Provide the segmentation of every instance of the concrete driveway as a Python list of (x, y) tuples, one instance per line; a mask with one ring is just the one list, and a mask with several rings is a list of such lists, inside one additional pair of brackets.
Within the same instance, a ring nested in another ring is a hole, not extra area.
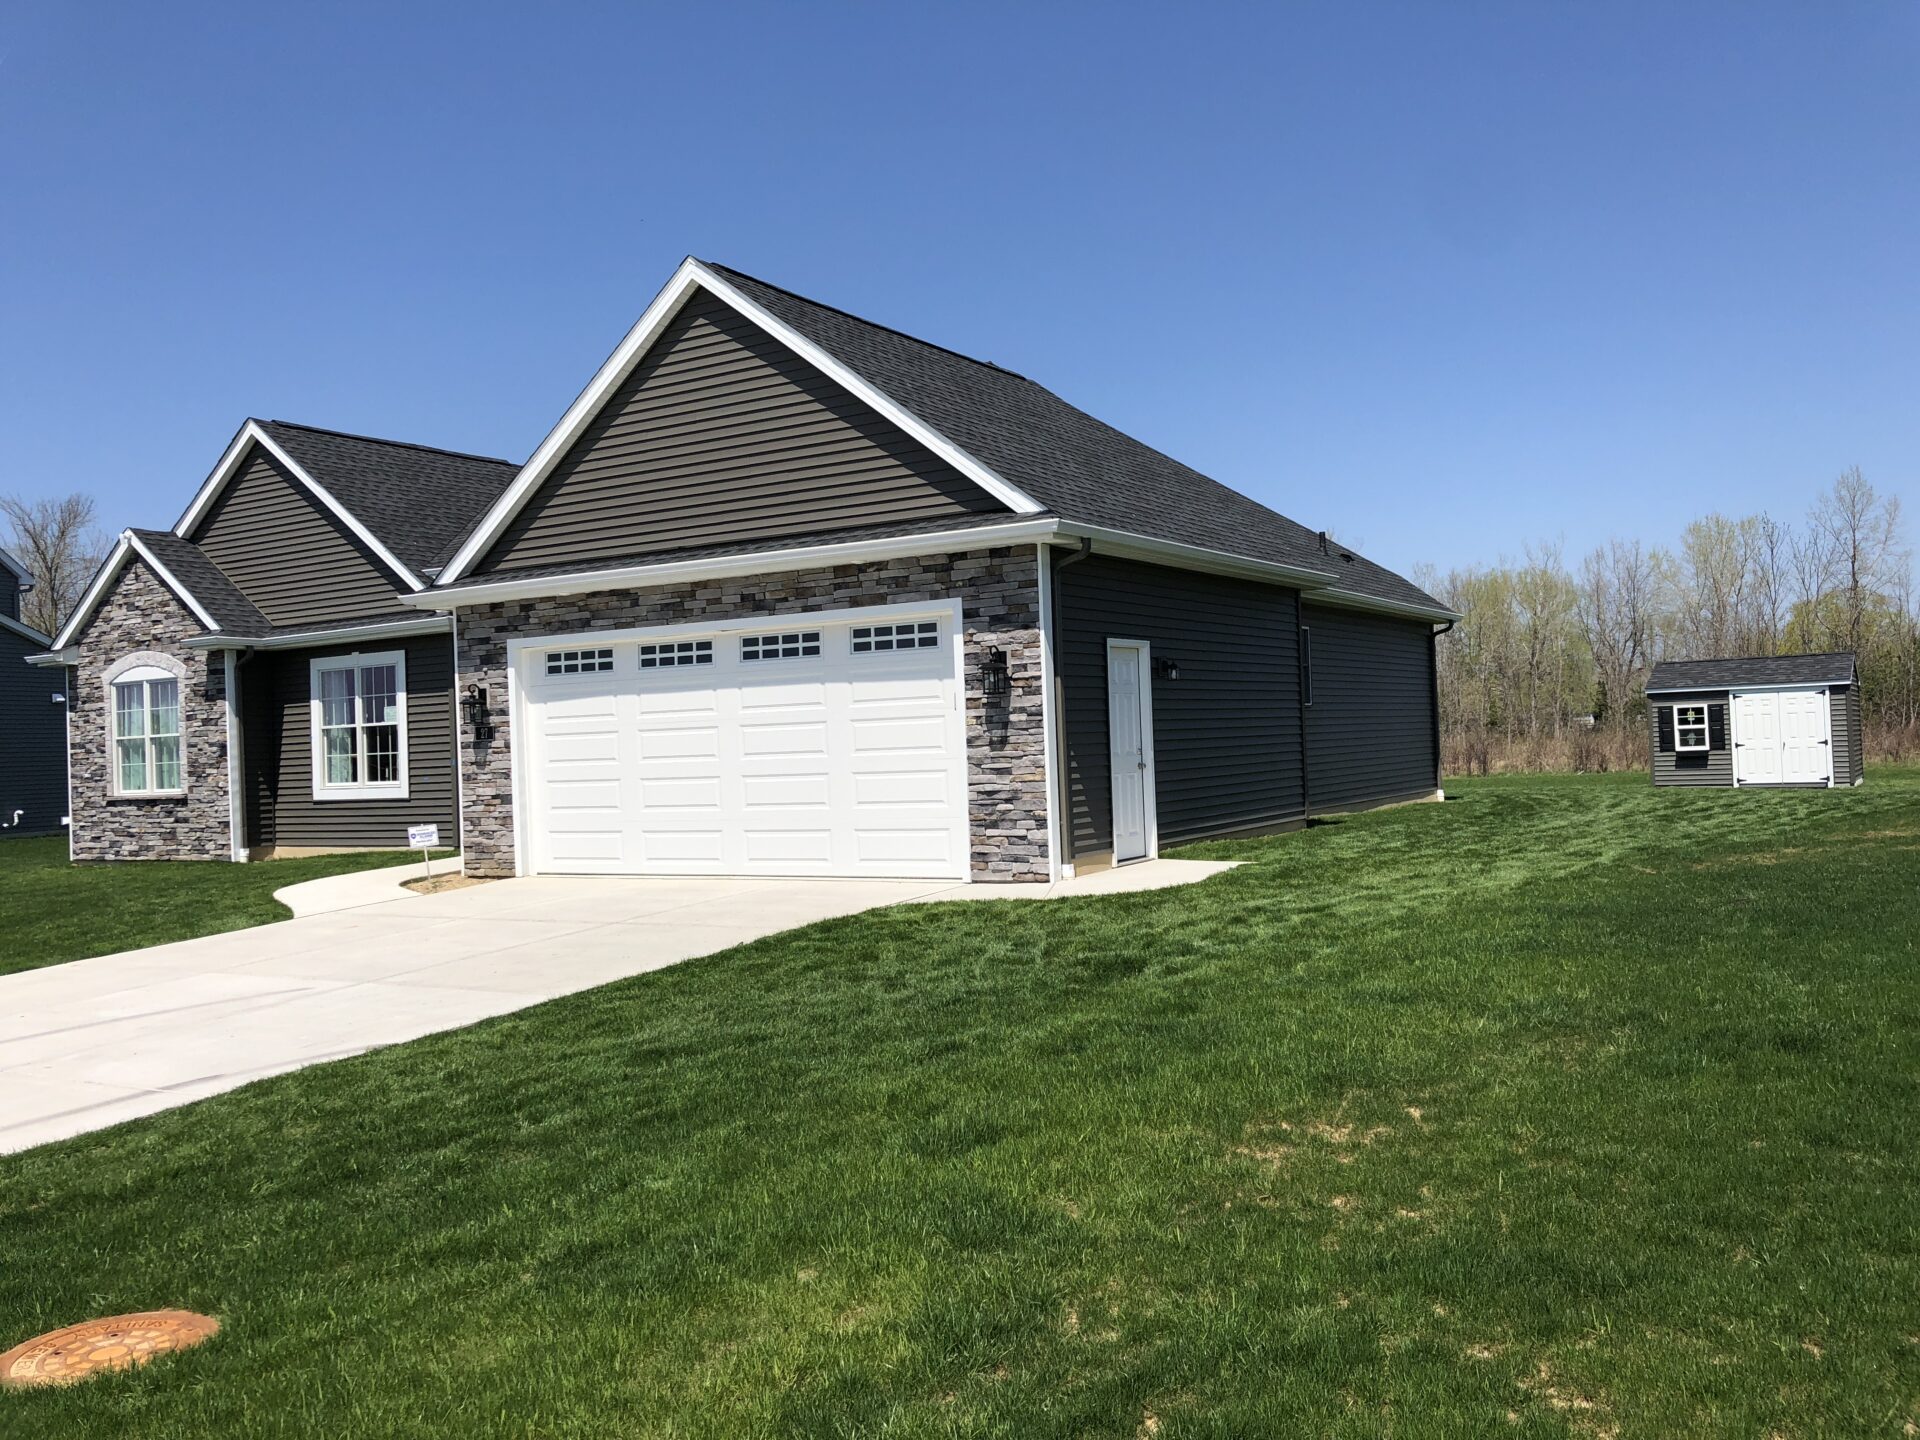
[(1227, 866), (1197, 862), (1157, 861), (1053, 886), (953, 886), (951, 882), (527, 877), (423, 896), (397, 888), (411, 868), (329, 878), (279, 892), (297, 916), (282, 923), (0, 976), (0, 1154), (58, 1140), (199, 1099), (261, 1078), (445, 1030), (827, 918), (892, 904), (941, 899), (1044, 898), (1191, 883)]

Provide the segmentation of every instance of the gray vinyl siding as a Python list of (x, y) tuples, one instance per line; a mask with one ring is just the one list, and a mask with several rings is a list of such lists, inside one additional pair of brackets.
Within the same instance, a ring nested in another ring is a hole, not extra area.
[(315, 498), (257, 445), (245, 467), (235, 476), (189, 536), (275, 626), (292, 626), (381, 615), (397, 609), (396, 591), (407, 588)]
[(1438, 787), (1432, 625), (1356, 611), (1307, 605), (1302, 607), (1302, 624), (1310, 631), (1311, 703), (1306, 709), (1308, 804), (1315, 813), (1432, 793)]
[[(404, 848), (407, 825), (437, 823), (449, 845), (457, 835), (454, 769), (455, 740), (451, 637), (441, 635), (294, 651), (258, 652), (240, 671), (249, 846)], [(354, 653), (355, 648), (368, 652), (402, 649), (406, 654), (409, 796), (407, 800), (317, 800), (313, 798), (309, 663), (313, 658)]]
[(1829, 691), (1830, 720), (1835, 784), (1850, 785), (1863, 777), (1863, 736), (1857, 686), (1832, 687)]
[(977, 485), (730, 308), (702, 293), (691, 298), (495, 543), (478, 568), (493, 571), (880, 524), (1005, 510)]
[(1730, 737), (1729, 692), (1721, 690), (1676, 693), (1655, 697), (1649, 705), (1649, 725), (1652, 779), (1655, 786), (1732, 786), (1734, 782), (1733, 756), (1730, 743), (1713, 747), (1700, 759), (1698, 752), (1683, 756), (1674, 751), (1662, 752), (1660, 745), (1660, 717), (1662, 710), (1671, 710), (1675, 705), (1702, 704), (1722, 707), (1723, 720), (1717, 729), (1710, 725), (1710, 736)]
[[(0, 626), (0, 827), (0, 836), (58, 831), (67, 812), (65, 722), (65, 707), (52, 699), (66, 688), (65, 668), (41, 668), (25, 665), (24, 656), (46, 648)], [(15, 824), (14, 811), (23, 812)]]
[(18, 577), (5, 567), (0, 565), (0, 616), (17, 620), (20, 616), (20, 594)]
[(1108, 728), (1106, 642), (1110, 637), (1147, 641), (1156, 662), (1171, 659), (1179, 666), (1179, 680), (1151, 679), (1158, 832), (1162, 846), (1213, 834), (1285, 824), (1303, 818), (1297, 643), (1298, 594), (1286, 589), (1096, 555), (1060, 571), (1057, 662), (1065, 698), (1064, 733), (1070, 820), (1076, 853), (1084, 855), (1112, 849), (1111, 776)]

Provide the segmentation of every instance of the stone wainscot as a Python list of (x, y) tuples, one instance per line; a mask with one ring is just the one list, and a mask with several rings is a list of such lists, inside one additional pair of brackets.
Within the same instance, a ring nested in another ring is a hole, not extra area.
[[(485, 687), (495, 733), (485, 746), (463, 733), (460, 750), (465, 868), (473, 875), (508, 875), (515, 869), (511, 760), (513, 737), (507, 702), (507, 642), (522, 637), (812, 612), (953, 597), (961, 599), (965, 646), (969, 820), (972, 878), (978, 881), (1028, 881), (1047, 876), (1047, 807), (1037, 554), (1032, 547), (996, 548), (717, 580), (461, 607), (458, 613), (458, 693), (475, 683)], [(991, 701), (982, 692), (980, 657), (989, 648), (1007, 654), (1011, 694)]]

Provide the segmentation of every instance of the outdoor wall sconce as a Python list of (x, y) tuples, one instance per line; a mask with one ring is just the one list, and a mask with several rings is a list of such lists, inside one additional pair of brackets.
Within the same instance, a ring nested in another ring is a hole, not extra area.
[(1154, 662), (1154, 674), (1157, 679), (1169, 681), (1178, 681), (1180, 677), (1178, 662), (1170, 657), (1157, 657)]
[(487, 703), (486, 688), (477, 684), (468, 684), (462, 702), (465, 719), (475, 744), (485, 744), (493, 737), (494, 729)]
[(983, 653), (981, 661), (981, 680), (983, 696), (989, 699), (1006, 699), (1010, 693), (1010, 679), (1007, 653), (1002, 649), (990, 648)]

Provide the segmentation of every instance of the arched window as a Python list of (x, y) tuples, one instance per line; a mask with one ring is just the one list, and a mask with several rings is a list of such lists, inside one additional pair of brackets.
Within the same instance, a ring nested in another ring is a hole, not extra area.
[(184, 794), (186, 787), (183, 757), (181, 697), (184, 666), (170, 657), (144, 653), (127, 657), (107, 670), (111, 793), (126, 796), (159, 796)]

